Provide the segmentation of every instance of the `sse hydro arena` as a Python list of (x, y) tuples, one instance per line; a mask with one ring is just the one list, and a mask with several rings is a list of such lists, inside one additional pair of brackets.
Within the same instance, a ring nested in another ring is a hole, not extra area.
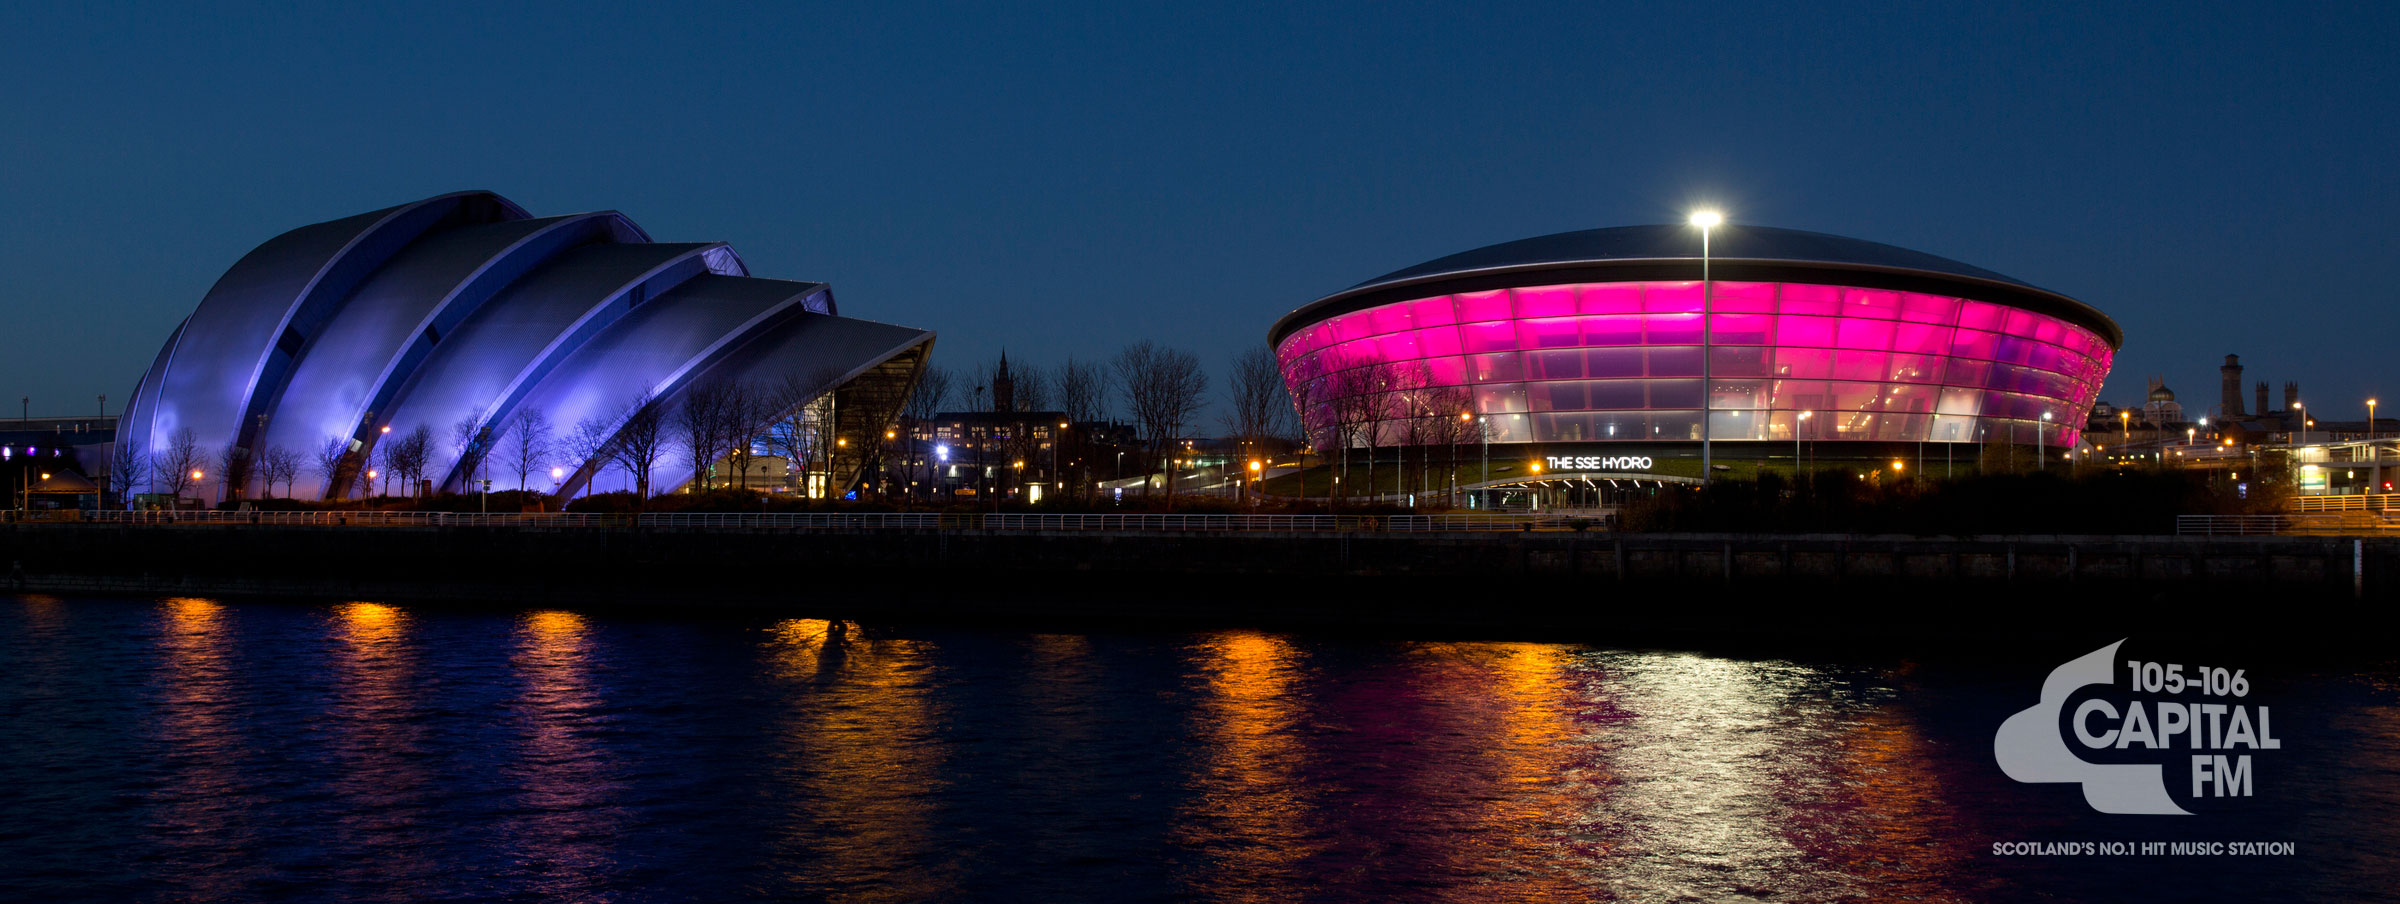
[[(298, 455), (314, 466), (283, 474), (282, 496), (336, 499), (366, 491), (359, 477), (383, 461), (396, 439), (434, 436), (418, 473), (431, 486), (460, 491), (505, 469), (497, 462), (529, 419), (548, 425), (552, 440), (538, 455), (539, 488), (571, 497), (592, 490), (604, 470), (618, 472), (598, 489), (620, 489), (626, 462), (588, 453), (627, 437), (632, 401), (645, 398), (671, 422), (697, 393), (732, 384), (750, 388), (799, 410), (834, 412), (815, 432), (875, 437), (897, 405), (850, 402), (905, 396), (931, 348), (932, 332), (839, 316), (826, 284), (757, 278), (725, 243), (660, 243), (616, 211), (537, 218), (499, 194), (468, 190), (295, 229), (262, 243), (232, 266), (170, 337), (142, 378), (117, 437), (151, 464), (136, 490), (218, 500), (271, 494), (261, 467), (227, 487), (222, 463), (231, 449), (258, 463)], [(690, 483), (699, 469), (671, 448), (655, 456), (648, 479), (654, 493)], [(826, 465), (826, 482), (855, 485), (860, 462), (834, 455)], [(163, 460), (191, 468), (192, 483), (167, 475)]]
[(1712, 230), (1704, 289), (1701, 229), (1680, 225), (1607, 228), (1542, 236), (1466, 251), (1378, 277), (1295, 310), (1275, 323), (1268, 338), (1315, 446), (1356, 450), (1431, 445), (1490, 445), (1491, 474), (1554, 479), (1698, 478), (1704, 438), (1714, 462), (1748, 462), (1764, 468), (1899, 461), (1940, 469), (1967, 466), (2002, 447), (2028, 464), (2039, 447), (2055, 451), (2074, 445), (2123, 335), (2114, 321), (2085, 303), (1990, 271), (1890, 245), (1788, 229), (1727, 225)]

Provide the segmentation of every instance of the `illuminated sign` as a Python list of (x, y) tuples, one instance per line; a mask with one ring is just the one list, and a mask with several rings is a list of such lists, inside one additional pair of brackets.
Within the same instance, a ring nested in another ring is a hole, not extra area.
[(1546, 469), (1555, 470), (1647, 471), (1653, 467), (1653, 459), (1646, 456), (1551, 456), (1546, 459)]

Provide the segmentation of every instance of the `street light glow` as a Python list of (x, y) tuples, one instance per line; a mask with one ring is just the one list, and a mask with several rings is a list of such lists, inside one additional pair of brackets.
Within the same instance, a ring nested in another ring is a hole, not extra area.
[(1712, 209), (1703, 209), (1692, 212), (1689, 217), (1689, 223), (1694, 226), (1706, 229), (1714, 228), (1723, 222), (1723, 218), (1720, 212)]

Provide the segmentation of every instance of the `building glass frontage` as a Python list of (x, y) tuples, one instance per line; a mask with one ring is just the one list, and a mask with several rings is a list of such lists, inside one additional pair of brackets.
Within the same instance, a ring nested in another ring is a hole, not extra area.
[[(1723, 269), (1753, 274), (1804, 270), (1807, 280), (1604, 279), (1587, 260), (1532, 267), (1520, 274), (1417, 275), (1388, 287), (1372, 282), (1293, 313), (1272, 336), (1287, 386), (1319, 444), (1402, 445), (1457, 441), (1454, 430), (1425, 430), (1425, 425), (1466, 415), (1494, 443), (1696, 443), (1704, 437), (1720, 443), (1820, 441), (2075, 444), (2121, 340), (2103, 316), (2070, 300), (1993, 275), (1954, 278), (1968, 267), (1919, 255), (1952, 268), (1920, 267), (1895, 278), (1892, 267), (1855, 267), (1812, 261), (1792, 266), (1754, 254)], [(1899, 255), (1915, 253), (1831, 236), (1760, 229), (1773, 242), (1801, 236)], [(1647, 271), (1698, 270), (1697, 260), (1634, 261)]]

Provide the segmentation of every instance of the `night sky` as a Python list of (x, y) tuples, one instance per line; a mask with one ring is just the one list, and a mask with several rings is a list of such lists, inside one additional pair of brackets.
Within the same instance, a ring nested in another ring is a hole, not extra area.
[(2086, 300), (2118, 319), (2129, 337), (2103, 399), (2137, 402), (2145, 374), (2163, 374), (2196, 416), (2215, 400), (2220, 357), (2240, 352), (2253, 380), (2299, 381), (2312, 410), (2357, 419), (2366, 395), (2400, 396), (2393, 283), (2400, 205), (2400, 14), (2390, 5), (2016, 11), (1937, 5), (1566, 5), (1124, 8), (1038, 13), (979, 4), (839, 10), (681, 4), (352, 8), (289, 3), (197, 11), (12, 4), (0, 13), (0, 190), (8, 215), (0, 375), (10, 417), (27, 394), (35, 415), (121, 408), (142, 368), (220, 274), (251, 247), (290, 228), (458, 189), (491, 188), (542, 215), (617, 208), (664, 241), (730, 241), (758, 275), (831, 282), (846, 314), (939, 330), (938, 361), (958, 370), (998, 353), (1046, 364), (1153, 338), (1196, 351), (1216, 371), (1288, 309), (1377, 274), (1483, 244), (1570, 229), (1676, 220), (1697, 203), (1721, 205), (1731, 221), (1838, 233), (1945, 255)]

